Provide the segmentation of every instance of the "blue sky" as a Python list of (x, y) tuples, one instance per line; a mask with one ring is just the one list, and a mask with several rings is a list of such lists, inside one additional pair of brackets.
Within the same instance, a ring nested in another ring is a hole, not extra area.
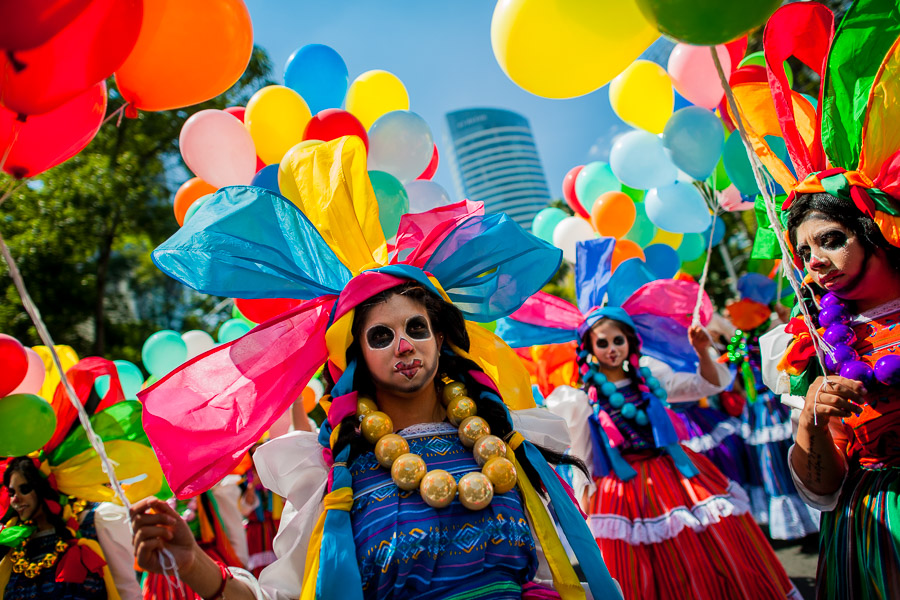
[[(489, 31), (494, 5), (490, 0), (316, 0), (245, 0), (253, 22), (255, 42), (267, 50), (275, 66), (276, 78), (280, 84), (285, 61), (295, 49), (309, 43), (327, 44), (344, 56), (351, 78), (371, 69), (383, 69), (395, 73), (405, 84), (410, 96), (410, 110), (420, 114), (431, 125), (442, 159), (435, 179), (455, 197), (449, 163), (444, 158), (447, 150), (445, 112), (470, 107), (499, 107), (519, 112), (530, 121), (552, 195), (560, 198), (562, 178), (571, 167), (594, 160), (607, 160), (612, 138), (629, 128), (612, 113), (606, 87), (577, 99), (562, 100), (538, 98), (515, 85), (501, 70), (492, 53)], [(656, 44), (657, 55), (667, 55), (668, 46)]]

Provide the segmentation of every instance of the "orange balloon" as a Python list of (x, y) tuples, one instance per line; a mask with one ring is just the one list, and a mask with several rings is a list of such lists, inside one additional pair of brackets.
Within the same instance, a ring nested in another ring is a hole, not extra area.
[(129, 104), (126, 116), (137, 117), (137, 110), (158, 111), (185, 107), (208, 100), (226, 91), (238, 80), (248, 65), (253, 47), (252, 27), (249, 13), (242, 0), (156, 0), (144, 3), (143, 21), (134, 49), (116, 73), (116, 83), (123, 97)]
[(316, 395), (315, 391), (311, 388), (307, 386), (304, 389), (301, 395), (304, 410), (307, 414), (313, 411), (316, 405)]
[(596, 231), (602, 236), (619, 238), (627, 234), (633, 225), (636, 217), (636, 211), (634, 203), (627, 194), (617, 191), (612, 191), (601, 194), (596, 200), (591, 210), (591, 221)]
[(197, 199), (208, 194), (215, 193), (218, 189), (197, 176), (183, 183), (175, 194), (174, 207), (174, 213), (179, 226), (183, 225), (186, 212)]
[(612, 271), (615, 271), (619, 264), (631, 258), (639, 258), (642, 260), (646, 260), (644, 253), (640, 246), (634, 242), (630, 240), (621, 239), (616, 241), (613, 251), (611, 263)]

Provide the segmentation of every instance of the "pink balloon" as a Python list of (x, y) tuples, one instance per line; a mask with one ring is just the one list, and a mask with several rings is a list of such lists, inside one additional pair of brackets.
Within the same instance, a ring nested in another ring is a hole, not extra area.
[(26, 347), (25, 351), (27, 355), (27, 371), (25, 376), (21, 383), (9, 394), (38, 394), (44, 381), (46, 373), (43, 361), (38, 353), (31, 349)]
[(180, 150), (184, 161), (194, 174), (210, 184), (218, 188), (231, 185), (250, 185), (256, 172), (256, 154), (255, 147), (248, 131), (241, 121), (233, 115), (221, 110), (207, 109), (194, 114), (187, 120), (182, 128), (179, 139)]
[(741, 194), (736, 185), (732, 184), (718, 194), (718, 201), (720, 206), (725, 210), (731, 212), (742, 211), (751, 209), (755, 206), (754, 202), (745, 202)]
[[(695, 105), (714, 110), (722, 100), (724, 93), (711, 53), (709, 46), (696, 46), (680, 43), (675, 46), (669, 58), (667, 70), (677, 91), (686, 99)], [(731, 74), (731, 59), (728, 49), (723, 45), (718, 45), (716, 50), (726, 78)]]

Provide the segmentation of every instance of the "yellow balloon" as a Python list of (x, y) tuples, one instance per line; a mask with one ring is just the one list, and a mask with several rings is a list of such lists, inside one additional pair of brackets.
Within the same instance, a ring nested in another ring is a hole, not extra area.
[(500, 66), (510, 79), (524, 89), (536, 95), (549, 98), (571, 98), (589, 93), (606, 84), (640, 55), (660, 34), (647, 22), (633, 0), (498, 0), (493, 14), (491, 26), (491, 38), (494, 54)]
[(665, 244), (677, 250), (685, 234), (669, 232), (658, 228), (656, 233), (652, 239), (648, 244), (648, 246), (654, 244)]
[[(36, 346), (32, 348), (40, 357), (45, 367), (46, 375), (41, 389), (39, 395), (49, 401), (51, 401), (55, 392), (57, 385), (61, 382), (61, 378), (52, 359), (48, 346)], [(58, 355), (64, 371), (67, 371), (75, 365), (80, 360), (77, 354), (70, 346), (64, 345), (57, 345), (55, 348)]]
[(252, 96), (246, 107), (244, 122), (254, 142), (258, 156), (267, 164), (278, 164), (287, 151), (302, 140), (305, 126), (311, 118), (311, 113), (305, 101), (296, 91), (281, 85), (271, 85), (261, 89)]
[(292, 160), (296, 154), (306, 148), (312, 147), (321, 144), (322, 140), (306, 140), (297, 144), (285, 153), (279, 164), (278, 175), (278, 183), (281, 194), (299, 206), (300, 206), (300, 194), (295, 181), (291, 164)]
[(403, 83), (392, 73), (382, 70), (372, 70), (359, 75), (348, 88), (345, 103), (346, 110), (354, 115), (368, 131), (371, 126), (378, 118), (388, 112), (399, 110), (409, 110), (409, 99), (407, 91)]
[(666, 70), (652, 61), (636, 60), (610, 82), (609, 93), (611, 106), (620, 119), (633, 126), (657, 134), (662, 133), (666, 123), (673, 113), (674, 105), (674, 92), (672, 82)]

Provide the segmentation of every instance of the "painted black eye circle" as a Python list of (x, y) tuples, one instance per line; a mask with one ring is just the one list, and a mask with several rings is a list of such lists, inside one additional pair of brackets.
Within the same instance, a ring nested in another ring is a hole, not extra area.
[(600, 339), (596, 341), (596, 346), (601, 349), (606, 349), (609, 345), (609, 341), (605, 339)]
[(413, 339), (418, 340), (424, 340), (428, 339), (433, 335), (426, 319), (422, 316), (417, 316), (409, 320), (405, 329), (408, 336)]
[(623, 345), (627, 342), (626, 341), (624, 336), (618, 335), (620, 336), (615, 336), (613, 339), (613, 344), (619, 346)]
[(386, 348), (394, 341), (394, 334), (393, 330), (383, 325), (377, 325), (370, 328), (366, 333), (366, 340), (369, 347), (373, 349), (381, 349)]

